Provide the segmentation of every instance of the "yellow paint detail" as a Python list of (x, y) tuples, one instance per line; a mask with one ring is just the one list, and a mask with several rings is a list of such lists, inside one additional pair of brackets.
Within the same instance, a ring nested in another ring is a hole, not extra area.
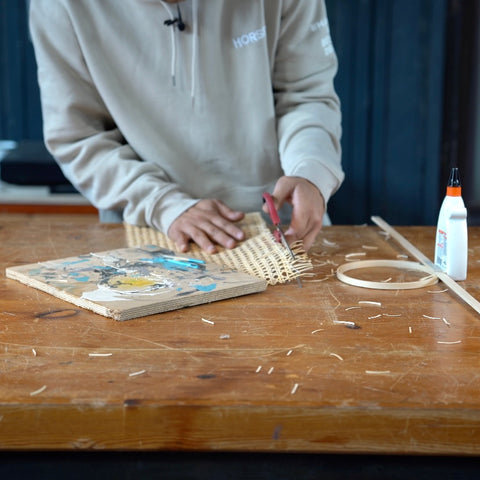
[(135, 291), (146, 290), (150, 289), (158, 284), (158, 280), (155, 280), (147, 277), (127, 276), (114, 276), (109, 278), (107, 284), (108, 286), (117, 290), (126, 292), (131, 291)]

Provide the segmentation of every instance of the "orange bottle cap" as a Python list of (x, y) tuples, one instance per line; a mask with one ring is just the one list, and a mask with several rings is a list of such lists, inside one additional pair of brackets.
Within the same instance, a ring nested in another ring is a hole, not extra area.
[(448, 196), (452, 196), (456, 197), (461, 196), (461, 187), (453, 187), (447, 186), (447, 190), (446, 195)]

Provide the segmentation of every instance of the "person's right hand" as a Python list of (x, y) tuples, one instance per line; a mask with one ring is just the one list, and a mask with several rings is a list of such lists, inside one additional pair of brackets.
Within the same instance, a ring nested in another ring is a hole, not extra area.
[(244, 232), (234, 224), (244, 218), (244, 213), (232, 210), (221, 201), (213, 199), (203, 199), (187, 210), (176, 219), (171, 225), (168, 231), (168, 236), (176, 243), (177, 247), (180, 252), (185, 252), (189, 250), (189, 243), (194, 242), (201, 248), (208, 253), (212, 254), (217, 252), (216, 244), (228, 248), (234, 248), (238, 242), (245, 238)]

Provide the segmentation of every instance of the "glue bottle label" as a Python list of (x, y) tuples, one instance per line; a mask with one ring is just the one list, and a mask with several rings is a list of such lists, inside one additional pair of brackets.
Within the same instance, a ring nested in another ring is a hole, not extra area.
[(439, 227), (437, 231), (436, 246), (436, 252), (435, 263), (445, 272), (447, 268), (446, 259), (446, 255), (447, 233)]

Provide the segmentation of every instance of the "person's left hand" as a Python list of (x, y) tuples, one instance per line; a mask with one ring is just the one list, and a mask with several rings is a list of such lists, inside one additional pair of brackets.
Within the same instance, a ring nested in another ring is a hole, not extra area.
[[(283, 176), (277, 182), (274, 188), (272, 195), (277, 211), (286, 202), (291, 204), (293, 208), (291, 222), (289, 227), (285, 233), (288, 242), (292, 243), (297, 240), (303, 240), (304, 249), (307, 250), (311, 247), (322, 227), (322, 223), (325, 210), (325, 204), (324, 199), (318, 188), (313, 184), (304, 178), (288, 176)], [(268, 214), (268, 206), (264, 205), (263, 210)]]
[(220, 245), (226, 248), (234, 248), (237, 242), (245, 239), (245, 233), (235, 224), (244, 218), (243, 212), (233, 210), (219, 200), (215, 199), (202, 199), (192, 206), (173, 221), (168, 231), (168, 236), (177, 244), (177, 249), (181, 252), (187, 252), (189, 249), (189, 242), (191, 241), (195, 243), (205, 251), (211, 254), (217, 253), (216, 245)]

